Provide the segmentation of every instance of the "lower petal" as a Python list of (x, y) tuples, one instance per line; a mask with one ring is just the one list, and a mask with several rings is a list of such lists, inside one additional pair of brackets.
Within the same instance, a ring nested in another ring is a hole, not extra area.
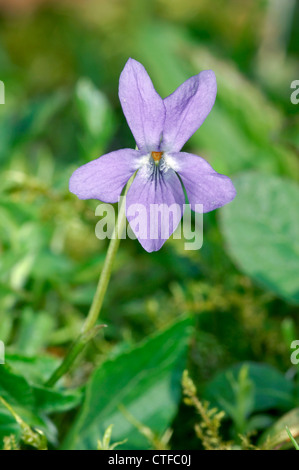
[(144, 165), (138, 172), (128, 192), (126, 202), (126, 208), (127, 218), (134, 233), (145, 250), (149, 252), (158, 251), (176, 229), (182, 217), (185, 198), (181, 183), (178, 177), (174, 171), (170, 169), (164, 172), (160, 171), (155, 165)]
[(105, 155), (78, 168), (73, 174), (70, 179), (69, 188), (71, 192), (78, 196), (79, 199), (97, 199), (104, 202), (111, 203), (117, 202), (124, 186), (140, 165), (141, 153), (138, 151), (130, 149), (122, 149)]
[(215, 171), (208, 162), (198, 156), (183, 152), (173, 153), (168, 156), (168, 163), (179, 175), (185, 187), (191, 209), (197, 212), (208, 212), (218, 208), (232, 201), (236, 195), (236, 191), (230, 178)]

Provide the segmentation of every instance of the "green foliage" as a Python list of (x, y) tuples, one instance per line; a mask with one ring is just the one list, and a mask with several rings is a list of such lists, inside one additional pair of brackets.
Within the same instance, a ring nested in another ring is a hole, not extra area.
[[(79, 391), (75, 391), (52, 390), (42, 386), (34, 385), (23, 376), (15, 373), (13, 369), (6, 365), (2, 365), (0, 373), (0, 397), (2, 401), (0, 405), (1, 426), (0, 429), (0, 443), (6, 437), (10, 435), (15, 435), (20, 439), (27, 442), (30, 437), (30, 427), (38, 428), (40, 433), (43, 433), (52, 444), (55, 444), (57, 437), (57, 430), (52, 422), (46, 418), (46, 413), (59, 413), (67, 411), (75, 407), (80, 403), (81, 395)], [(23, 361), (18, 356), (18, 363), (23, 362), (28, 369), (28, 362), (25, 357)], [(37, 374), (37, 369), (35, 366), (35, 374)], [(27, 439), (24, 438), (24, 432)], [(14, 413), (10, 410), (13, 409)]]
[(99, 90), (87, 79), (80, 79), (77, 85), (75, 92), (76, 105), (82, 125), (83, 132), (80, 141), (84, 158), (88, 161), (99, 156), (104, 153), (107, 144), (112, 136), (115, 129), (113, 115), (110, 105), (105, 95)]
[[(298, 18), (290, 14), (283, 31), (276, 25), (267, 32), (271, 13), (266, 2), (207, 0), (130, 0), (107, 2), (68, 2), (66, 15), (57, 5), (7, 17), (1, 4), (0, 55), (1, 77), (6, 87), (6, 105), (0, 105), (0, 338), (5, 344), (5, 365), (0, 365), (0, 446), (9, 450), (24, 448), (69, 448), (174, 449), (223, 448), (251, 449), (291, 448), (291, 436), (298, 441), (298, 367), (290, 363), (290, 343), (298, 338), (298, 174), (298, 108), (290, 103), (290, 82), (295, 79), (298, 56)], [(185, 252), (182, 240), (169, 240), (159, 253), (146, 254), (136, 241), (122, 240), (100, 321), (108, 326), (92, 338), (69, 374), (54, 387), (44, 386), (79, 333), (90, 306), (107, 249), (107, 242), (97, 240), (94, 234), (96, 201), (80, 201), (68, 193), (68, 179), (76, 167), (111, 150), (136, 146), (120, 108), (117, 92), (119, 74), (129, 56), (145, 64), (159, 93), (165, 97), (186, 79), (204, 69), (214, 69), (219, 89), (214, 109), (185, 149), (206, 158), (217, 171), (233, 177), (237, 188), (236, 200), (217, 212), (204, 215), (204, 244), (202, 250)], [(179, 382), (187, 362), (193, 381), (185, 373), (183, 381), (184, 406)], [(287, 18), (284, 2), (276, 2), (278, 17)]]
[(190, 319), (185, 319), (175, 324), (163, 332), (152, 337), (130, 351), (102, 364), (94, 373), (89, 381), (83, 406), (74, 426), (64, 444), (64, 448), (87, 449), (96, 449), (96, 443), (109, 424), (114, 424), (114, 438), (118, 440), (127, 439), (126, 447), (132, 449), (143, 449), (147, 444), (145, 439), (127, 418), (119, 407), (120, 405), (136, 419), (140, 421), (157, 434), (162, 434), (171, 422), (175, 414), (180, 396), (180, 377), (186, 360), (187, 344), (190, 337)]
[(250, 173), (245, 173), (234, 179), (238, 195), (236, 199), (221, 212), (222, 227), (227, 243), (229, 251), (240, 268), (257, 282), (270, 290), (292, 302), (299, 303), (299, 282), (297, 274), (299, 270), (299, 220), (297, 216), (299, 201), (299, 186), (293, 182), (264, 174)]
[(295, 388), (293, 382), (287, 379), (282, 373), (270, 366), (264, 364), (246, 363), (241, 366), (237, 365), (230, 369), (229, 371), (221, 372), (207, 385), (205, 395), (213, 401), (224, 400), (228, 403), (232, 403), (236, 400), (243, 402), (243, 406), (240, 405), (240, 409), (247, 414), (253, 411), (263, 411), (273, 408), (277, 408), (282, 410), (290, 408), (295, 405), (296, 399)]

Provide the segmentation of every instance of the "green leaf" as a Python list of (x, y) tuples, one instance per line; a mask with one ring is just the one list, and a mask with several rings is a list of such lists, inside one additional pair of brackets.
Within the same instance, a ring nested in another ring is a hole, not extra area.
[[(32, 390), (30, 386), (24, 378), (16, 374), (6, 365), (0, 365), (0, 396), (6, 400), (16, 411), (23, 418), (31, 425), (40, 425), (42, 426), (38, 419), (33, 415), (34, 403), (34, 398)], [(10, 434), (20, 435), (20, 429), (15, 420), (4, 406), (0, 403), (0, 448), (2, 447), (3, 439), (6, 436)]]
[[(38, 412), (53, 413), (62, 412), (76, 407), (80, 402), (82, 398), (82, 392), (79, 388), (68, 391), (61, 389), (51, 389), (47, 388), (42, 385), (49, 377), (57, 367), (61, 360), (49, 356), (29, 357), (18, 355), (6, 354), (6, 361), (13, 367), (7, 368), (6, 373), (8, 377), (6, 383), (11, 384), (12, 389), (19, 389), (22, 393), (13, 402), (28, 406), (28, 402), (24, 403), (19, 400), (23, 399), (26, 395), (30, 396), (30, 407)], [(11, 395), (3, 398), (12, 403)], [(14, 372), (17, 372), (23, 376), (18, 375)]]
[(55, 318), (46, 312), (35, 312), (32, 308), (28, 307), (22, 313), (17, 339), (15, 343), (15, 348), (27, 355), (34, 355), (41, 351), (48, 343), (49, 339), (49, 336), (53, 330), (55, 325)]
[[(6, 364), (0, 366), (0, 395), (30, 427), (36, 427), (44, 432), (49, 442), (57, 444), (57, 429), (45, 414), (64, 412), (74, 408), (81, 402), (82, 396), (81, 390), (74, 390), (70, 391), (49, 389), (42, 386), (36, 386), (14, 371), (13, 368)], [(20, 430), (9, 412), (0, 403), (0, 448), (1, 448), (4, 437), (12, 433), (19, 437)], [(36, 361), (28, 359), (15, 356), (15, 362), (11, 360), (15, 365), (18, 364), (19, 368), (22, 369), (21, 364), (25, 364), (24, 371), (26, 375), (30, 375), (29, 371), (31, 367), (37, 366), (41, 368), (43, 363), (50, 370), (53, 368), (54, 364), (49, 365), (49, 361)], [(38, 374), (35, 370), (35, 375)]]
[(14, 372), (22, 376), (29, 382), (40, 385), (46, 382), (60, 363), (61, 359), (48, 355), (44, 355), (36, 356), (32, 357), (16, 353), (12, 353), (7, 351), (6, 354), (6, 361), (11, 367)]
[(119, 408), (123, 407), (136, 420), (149, 428), (157, 435), (161, 435), (169, 426), (176, 412), (181, 392), (180, 382), (186, 359), (187, 345), (191, 330), (191, 324), (190, 319), (183, 319), (166, 330), (146, 340), (132, 350), (104, 363), (95, 371), (87, 387), (85, 401), (77, 420), (64, 444), (64, 448), (70, 449), (96, 449), (98, 440), (102, 437), (109, 425), (113, 424), (113, 439), (117, 441), (129, 439), (123, 448), (130, 449), (144, 449), (149, 447), (149, 443), (129, 420)]
[(76, 389), (71, 391), (58, 390), (54, 390), (43, 387), (36, 387), (36, 385), (33, 389), (34, 396), (36, 409), (40, 412), (51, 413), (55, 413), (64, 412), (74, 408), (80, 404), (82, 397), (81, 391)]
[(4, 408), (0, 408), (0, 449), (2, 449), (3, 445), (3, 441), (4, 437), (8, 437), (10, 435), (15, 435), (18, 439), (20, 435), (20, 431), (21, 431), (18, 425), (13, 417), (9, 412), (9, 411)]
[(6, 365), (0, 365), (0, 395), (9, 403), (13, 406), (21, 406), (29, 409), (33, 409), (34, 404), (34, 400), (32, 390), (26, 380), (22, 377), (14, 373), (10, 367)]
[(299, 303), (299, 220), (298, 216), (299, 198), (299, 186), (294, 182), (272, 176), (255, 173), (243, 173), (234, 179), (237, 195), (234, 201), (221, 210), (221, 226), (229, 252), (240, 269), (260, 285), (292, 303)]
[(13, 127), (14, 131), (13, 137), (14, 143), (18, 145), (23, 142), (32, 140), (45, 132), (54, 116), (64, 107), (68, 99), (68, 95), (63, 91), (58, 91), (50, 96), (50, 95), (30, 103), (21, 111), (21, 116), (17, 122)]
[(103, 152), (110, 139), (112, 136), (114, 129), (114, 121), (111, 107), (105, 95), (99, 90), (95, 86), (92, 82), (85, 78), (79, 80), (76, 89), (76, 103), (82, 125), (84, 129), (84, 136), (80, 140), (81, 146), (84, 154), (89, 160), (93, 157), (98, 156)]
[(295, 393), (293, 383), (285, 378), (283, 374), (271, 366), (264, 364), (258, 364), (251, 362), (237, 365), (223, 372), (220, 372), (207, 386), (204, 394), (206, 399), (216, 406), (221, 408), (221, 401), (224, 400), (234, 406), (235, 396), (230, 382), (228, 373), (231, 373), (234, 379), (237, 380), (241, 368), (244, 364), (248, 364), (248, 376), (254, 387), (254, 403), (252, 407), (252, 412), (258, 412), (271, 409), (275, 409), (287, 410), (293, 407), (295, 403)]

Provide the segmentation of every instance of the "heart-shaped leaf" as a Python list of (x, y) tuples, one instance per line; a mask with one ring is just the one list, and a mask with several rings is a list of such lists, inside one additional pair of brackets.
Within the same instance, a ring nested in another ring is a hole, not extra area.
[(298, 215), (299, 199), (299, 186), (292, 181), (264, 174), (252, 173), (243, 173), (234, 179), (237, 195), (234, 201), (221, 210), (221, 227), (226, 240), (229, 253), (240, 269), (260, 285), (292, 303), (299, 303), (299, 219)]
[(190, 336), (190, 319), (185, 319), (173, 325), (165, 331), (150, 338), (132, 350), (102, 364), (94, 373), (87, 387), (86, 398), (79, 416), (64, 445), (65, 449), (96, 449), (98, 440), (102, 438), (108, 426), (113, 425), (113, 441), (128, 440), (122, 447), (126, 449), (145, 449), (150, 447), (148, 440), (139, 432), (137, 428), (128, 417), (129, 415), (136, 421), (147, 427), (157, 436), (161, 436), (170, 425), (176, 412), (181, 390), (181, 377), (185, 364), (188, 340)]

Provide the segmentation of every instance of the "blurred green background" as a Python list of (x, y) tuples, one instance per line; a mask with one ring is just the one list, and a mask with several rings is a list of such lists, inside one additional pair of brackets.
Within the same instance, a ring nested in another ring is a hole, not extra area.
[[(299, 1), (292, 0), (113, 0), (41, 1), (0, 0), (0, 79), (5, 83), (5, 105), (0, 105), (0, 336), (6, 347), (6, 365), (0, 365), (0, 394), (26, 424), (44, 431), (50, 448), (95, 449), (108, 426), (113, 424), (112, 442), (126, 440), (118, 449), (156, 449), (263, 448), (289, 448), (290, 442), (284, 428), (288, 425), (294, 437), (299, 436), (299, 391), (298, 366), (291, 363), (291, 342), (299, 338), (298, 317), (299, 291), (299, 184), (299, 105), (291, 104), (291, 82), (299, 78)], [(204, 245), (200, 251), (184, 251), (184, 240), (169, 240), (158, 253), (147, 254), (136, 240), (122, 241), (100, 321), (108, 326), (93, 340), (71, 372), (53, 391), (43, 385), (78, 334), (91, 303), (109, 242), (95, 238), (97, 201), (80, 201), (68, 192), (68, 178), (78, 166), (110, 151), (135, 145), (120, 106), (117, 93), (119, 74), (129, 56), (144, 64), (162, 98), (191, 76), (205, 69), (214, 69), (219, 84), (216, 104), (203, 126), (188, 142), (186, 149), (207, 159), (218, 172), (232, 176), (239, 194), (233, 203), (204, 217)], [(23, 429), (5, 405), (0, 406), (0, 442), (7, 448), (29, 445)], [(186, 367), (194, 385), (185, 377), (182, 394), (181, 377)]]

